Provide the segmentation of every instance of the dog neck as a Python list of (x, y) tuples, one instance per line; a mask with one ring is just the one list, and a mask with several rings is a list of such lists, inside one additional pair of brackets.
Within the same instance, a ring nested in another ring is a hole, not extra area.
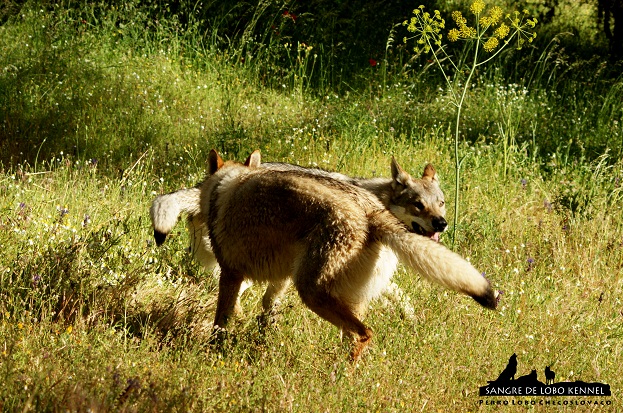
[(375, 195), (383, 204), (387, 208), (389, 208), (391, 200), (392, 188), (392, 178), (371, 178), (369, 179), (356, 179), (353, 183), (358, 186), (369, 191)]

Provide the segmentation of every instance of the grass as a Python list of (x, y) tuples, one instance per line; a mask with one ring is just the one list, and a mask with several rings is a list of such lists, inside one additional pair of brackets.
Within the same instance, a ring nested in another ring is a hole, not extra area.
[[(551, 366), (559, 380), (602, 381), (612, 386), (611, 406), (555, 406), (556, 410), (615, 411), (621, 404), (623, 253), (623, 164), (620, 159), (621, 103), (612, 91), (599, 100), (579, 81), (556, 74), (562, 87), (552, 88), (508, 84), (494, 74), (482, 74), (470, 91), (464, 113), (466, 135), (460, 149), (466, 155), (461, 184), (463, 204), (455, 250), (466, 257), (504, 293), (498, 312), (485, 311), (471, 300), (437, 287), (402, 269), (394, 276), (415, 305), (416, 322), (403, 320), (397, 310), (374, 303), (365, 321), (375, 332), (371, 349), (357, 367), (352, 366), (336, 329), (305, 308), (292, 290), (286, 297), (275, 326), (262, 336), (257, 323), (263, 289), (256, 285), (243, 296), (244, 315), (233, 324), (231, 338), (220, 351), (208, 343), (218, 282), (189, 259), (187, 234), (181, 222), (163, 247), (155, 248), (147, 209), (155, 195), (200, 182), (210, 147), (217, 147), (229, 159), (243, 160), (252, 149), (261, 148), (263, 159), (318, 166), (358, 176), (388, 176), (392, 154), (408, 172), (419, 174), (427, 161), (438, 169), (449, 204), (453, 196), (453, 143), (446, 95), (427, 80), (391, 75), (385, 88), (382, 73), (371, 68), (360, 75), (367, 86), (347, 93), (315, 92), (293, 83), (268, 88), (245, 66), (232, 64), (225, 52), (203, 48), (204, 58), (188, 58), (187, 43), (162, 26), (136, 45), (139, 29), (116, 24), (114, 9), (102, 14), (59, 8), (42, 13), (34, 6), (1, 27), (2, 164), (0, 179), (0, 333), (0, 411), (480, 411), (478, 387), (495, 378), (511, 354), (518, 354), (520, 375)], [(596, 92), (608, 81), (595, 77)], [(530, 410), (545, 411), (553, 407), (536, 405)]]

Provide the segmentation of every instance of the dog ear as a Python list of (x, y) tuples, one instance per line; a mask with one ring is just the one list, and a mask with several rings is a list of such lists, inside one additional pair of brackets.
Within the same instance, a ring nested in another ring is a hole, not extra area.
[(398, 184), (402, 186), (406, 186), (408, 182), (412, 177), (400, 167), (394, 157), (392, 155), (391, 168), (393, 182)]
[(216, 151), (215, 149), (211, 149), (210, 154), (209, 152), (208, 167), (208, 171), (209, 175), (212, 175), (217, 171), (223, 166), (224, 162), (220, 156)]
[(439, 182), (439, 178), (437, 173), (435, 169), (432, 164), (428, 163), (425, 167), (422, 177), (422, 179), (425, 179), (431, 181), (435, 181)]
[(254, 168), (260, 166), (261, 160), (260, 150), (258, 149), (249, 155), (244, 164), (245, 166)]

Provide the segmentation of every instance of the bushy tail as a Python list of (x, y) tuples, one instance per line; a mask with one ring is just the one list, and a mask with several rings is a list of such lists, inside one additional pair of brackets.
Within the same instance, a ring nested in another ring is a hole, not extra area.
[(486, 308), (495, 309), (497, 305), (497, 295), (486, 278), (469, 263), (459, 255), (453, 252), (442, 245), (426, 237), (408, 232), (403, 226), (385, 222), (376, 227), (377, 235), (381, 242), (389, 247), (395, 252), (402, 263), (410, 267), (426, 278), (447, 288), (470, 296)]
[(189, 188), (162, 195), (154, 199), (150, 209), (150, 215), (154, 232), (154, 236), (157, 245), (162, 245), (165, 241), (167, 236), (176, 224), (179, 216), (183, 212), (192, 215), (199, 213), (200, 209), (200, 188)]

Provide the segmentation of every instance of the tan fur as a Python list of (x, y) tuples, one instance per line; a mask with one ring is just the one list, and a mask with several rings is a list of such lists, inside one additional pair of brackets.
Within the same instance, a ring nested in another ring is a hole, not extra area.
[(464, 259), (428, 238), (412, 233), (369, 191), (344, 181), (297, 171), (279, 171), (263, 168), (251, 168), (221, 160), (216, 151), (211, 151), (209, 165), (222, 165), (202, 184), (200, 197), (201, 215), (205, 218), (213, 250), (221, 269), (215, 326), (223, 328), (234, 311), (241, 284), (246, 279), (269, 282), (278, 296), (291, 279), (304, 303), (318, 315), (342, 329), (354, 339), (352, 358), (358, 359), (372, 337), (372, 332), (359, 320), (367, 308), (369, 300), (379, 295), (387, 286), (387, 280), (380, 280), (376, 268), (385, 246), (390, 249), (405, 263), (425, 277), (446, 287), (470, 295), (485, 307), (496, 308), (495, 295), (487, 280)]

